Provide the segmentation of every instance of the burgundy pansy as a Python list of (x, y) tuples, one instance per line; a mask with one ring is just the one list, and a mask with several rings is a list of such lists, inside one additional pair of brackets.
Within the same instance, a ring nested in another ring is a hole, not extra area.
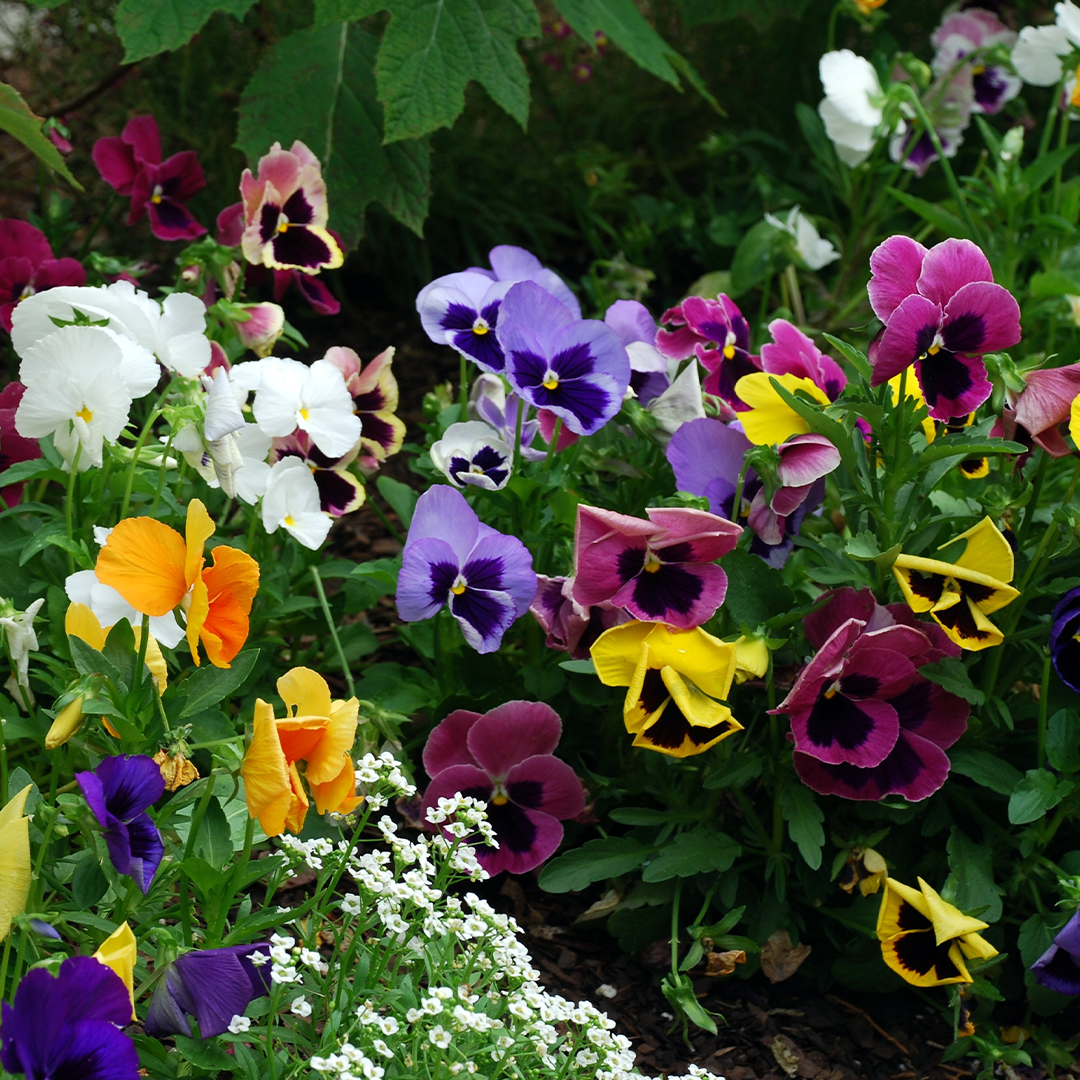
[(512, 700), (483, 715), (461, 709), (450, 714), (433, 730), (423, 752), (423, 766), (432, 778), (423, 798), (423, 814), (441, 799), (459, 794), (486, 801), (488, 817), (500, 846), (496, 849), (478, 845), (476, 855), (484, 869), (492, 876), (505, 869), (512, 873), (526, 873), (554, 854), (564, 836), (561, 820), (578, 816), (586, 807), (581, 783), (569, 765), (552, 755), (561, 737), (562, 725), (559, 716), (546, 704)]
[(391, 346), (385, 349), (364, 366), (356, 351), (346, 347), (331, 347), (323, 357), (340, 370), (353, 400), (355, 413), (362, 419), (361, 449), (360, 466), (366, 469), (375, 469), (390, 456), (400, 451), (406, 431), (404, 423), (395, 415), (399, 404), (398, 384), (392, 370), (395, 348)]
[(572, 597), (584, 608), (609, 603), (644, 621), (661, 621), (680, 630), (698, 627), (710, 618), (724, 600), (728, 577), (715, 561), (734, 549), (742, 530), (737, 524), (707, 512), (686, 508), (647, 508), (648, 521), (585, 505), (579, 506), (575, 534), (575, 580)]
[(1033, 449), (1037, 446), (1056, 458), (1068, 456), (1073, 452), (1062, 433), (1060, 425), (1069, 419), (1073, 400), (1080, 395), (1080, 362), (1058, 368), (1033, 370), (1024, 374), (1025, 387), (1019, 394), (1006, 387), (1006, 398), (1001, 417), (996, 420), (989, 434), (1022, 443)]
[(573, 659), (589, 659), (592, 645), (605, 630), (628, 621), (632, 618), (626, 611), (607, 602), (584, 607), (573, 598), (574, 578), (537, 576), (538, 586), (530, 611), (547, 635), (546, 644), (548, 648), (569, 652)]
[(662, 328), (657, 332), (655, 344), (660, 353), (669, 359), (680, 360), (695, 356), (709, 372), (703, 384), (706, 392), (722, 399), (738, 411), (749, 408), (735, 393), (735, 386), (739, 379), (761, 369), (760, 358), (750, 354), (749, 324), (735, 303), (725, 294), (721, 294), (714, 300), (692, 296), (665, 312), (661, 318)]
[(0, 223), (0, 325), (10, 334), (12, 323), (12, 312), (20, 301), (38, 292), (62, 285), (85, 286), (86, 274), (82, 265), (74, 258), (54, 258), (50, 244), (42, 232), (28, 223), (17, 219), (2, 219)]
[[(18, 462), (42, 458), (42, 452), (37, 439), (27, 438), (19, 434), (15, 426), (15, 416), (26, 387), (18, 382), (11, 382), (0, 393), (0, 474)], [(0, 488), (0, 496), (6, 509), (19, 505), (25, 483), (21, 482)]]
[(1021, 338), (1019, 306), (1007, 289), (994, 283), (990, 264), (978, 246), (968, 240), (948, 239), (928, 250), (910, 238), (897, 235), (886, 240), (871, 254), (872, 277), (868, 287), (871, 306), (886, 327), (871, 349), (872, 385), (879, 386), (913, 365), (931, 418), (944, 420), (965, 415), (977, 408), (992, 393), (982, 357), (985, 353), (1014, 346)]
[(129, 119), (121, 135), (98, 139), (92, 150), (93, 159), (103, 179), (121, 195), (131, 197), (128, 225), (133, 225), (148, 214), (152, 233), (162, 240), (196, 239), (207, 231), (193, 216), (184, 204), (206, 184), (202, 168), (194, 151), (182, 151), (163, 161), (159, 130), (154, 116), (146, 115)]
[(270, 455), (270, 465), (289, 457), (296, 457), (307, 465), (312, 474), (319, 492), (321, 511), (334, 517), (340, 517), (356, 509), (363, 504), (366, 494), (364, 486), (347, 468), (358, 456), (355, 448), (343, 457), (335, 459), (324, 454), (314, 445), (306, 432), (298, 430), (291, 435), (274, 439)]

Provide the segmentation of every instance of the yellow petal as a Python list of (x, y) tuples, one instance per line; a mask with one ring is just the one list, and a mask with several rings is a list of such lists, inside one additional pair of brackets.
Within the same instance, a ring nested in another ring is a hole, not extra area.
[(291, 764), (288, 771), (290, 788), (290, 802), (284, 825), (284, 829), (294, 834), (301, 833), (309, 804), (308, 799), (295, 764)]
[(998, 951), (978, 933), (965, 934), (957, 940), (963, 953), (968, 959), (989, 959), (998, 955)]
[(68, 607), (65, 617), (65, 635), (78, 637), (99, 652), (104, 648), (106, 634), (100, 622), (89, 607), (80, 603), (72, 602)]
[[(350, 771), (354, 768), (350, 755), (355, 739), (358, 722), (359, 701), (355, 697), (345, 701), (334, 701), (329, 711), (330, 723), (314, 750), (307, 756), (306, 777), (314, 795), (316, 785), (332, 782), (347, 765)], [(320, 798), (316, 793), (316, 804)]]
[(186, 615), (187, 619), (185, 635), (192, 658), (197, 667), (201, 664), (198, 645), (209, 610), (209, 599), (207, 586), (200, 572), (192, 584), (190, 600)]
[(948, 610), (932, 611), (931, 616), (942, 628), (948, 637), (961, 648), (970, 651), (978, 651), (1000, 645), (1004, 639), (1004, 635), (983, 613), (974, 603), (965, 597), (963, 604)]
[(295, 667), (277, 680), (277, 690), (285, 703), (290, 716), (299, 715), (329, 717), (331, 712), (331, 697), (328, 685), (323, 677), (311, 669), (304, 667)]
[(748, 440), (757, 445), (782, 443), (794, 435), (811, 432), (808, 423), (781, 398), (773, 385), (773, 380), (791, 394), (802, 391), (822, 405), (830, 404), (829, 398), (811, 379), (790, 374), (777, 375), (764, 372), (757, 372), (738, 379), (734, 393), (751, 408), (738, 415)]
[(956, 540), (966, 539), (967, 543), (961, 556), (956, 561), (956, 566), (975, 571), (981, 575), (1001, 583), (1010, 583), (1014, 574), (1014, 559), (1012, 549), (1004, 536), (988, 516), (979, 523), (956, 538)]
[(735, 721), (728, 706), (721, 704), (705, 694), (693, 683), (684, 678), (681, 673), (670, 667), (664, 667), (661, 671), (661, 677), (675, 703), (691, 725), (711, 729), (725, 724), (729, 730), (725, 734), (731, 734), (742, 729), (742, 725)]
[(185, 539), (186, 550), (184, 568), (185, 577), (189, 587), (200, 574), (204, 560), (203, 551), (206, 541), (214, 534), (215, 526), (203, 504), (197, 497), (189, 503), (186, 522)]
[(326, 782), (320, 783), (311, 782), (309, 772), (309, 784), (318, 813), (334, 812), (339, 813), (350, 813), (363, 799), (356, 796), (356, 782), (355, 769), (352, 761), (346, 758), (338, 774)]
[(293, 791), (290, 781), (290, 772), (279, 740), (272, 707), (260, 698), (255, 703), (252, 740), (245, 754), (241, 769), (250, 818), (258, 818), (261, 827), (268, 837), (279, 835), (284, 831), (293, 800)]
[(886, 964), (910, 984), (921, 987), (973, 982), (957, 943), (937, 945), (930, 930), (903, 933), (882, 942), (882, 954)]
[(1080, 449), (1080, 394), (1072, 402), (1070, 413), (1069, 431), (1075, 445)]
[(632, 621), (612, 628), (601, 634), (591, 648), (590, 652), (599, 680), (607, 686), (630, 686), (640, 658), (642, 644), (656, 625), (648, 622)]
[(688, 630), (673, 630), (662, 624), (653, 624), (654, 628), (648, 636), (651, 666), (659, 668), (669, 666), (678, 671), (710, 697), (726, 699), (734, 679), (737, 661), (735, 645), (724, 642), (700, 628)]
[(977, 919), (965, 915), (954, 906), (943, 900), (938, 893), (921, 878), (917, 878), (922, 893), (925, 898), (938, 945), (948, 940), (987, 929), (989, 924)]
[[(905, 397), (916, 401), (916, 413), (920, 407), (925, 408), (925, 401), (913, 365), (907, 369), (905, 383)], [(921, 422), (923, 432), (928, 444), (932, 443), (936, 437), (936, 425), (933, 419), (925, 415)], [(894, 405), (899, 404), (900, 388), (903, 372), (889, 380)]]
[(0, 941), (7, 937), (13, 919), (24, 910), (29, 895), (32, 879), (29, 839), (29, 819), (22, 815), (32, 785), (28, 785), (9, 800), (0, 812)]
[(919, 891), (891, 878), (886, 878), (886, 887), (879, 910), (876, 929), (877, 937), (883, 941), (890, 939), (905, 931), (920, 927), (917, 919), (913, 918), (905, 909), (905, 905), (923, 918), (926, 922), (925, 930), (931, 929), (930, 911), (924, 895)]
[(126, 920), (122, 925), (107, 938), (92, 956), (120, 977), (126, 987), (132, 1006), (132, 1021), (136, 1020), (134, 1005), (134, 969), (137, 950), (136, 939)]
[(736, 657), (736, 668), (735, 677), (738, 683), (742, 683), (752, 677), (762, 678), (767, 674), (769, 662), (769, 650), (765, 639), (742, 636), (733, 643)]
[(62, 708), (53, 721), (45, 738), (45, 748), (51, 750), (65, 744), (80, 728), (84, 718), (83, 707), (84, 696), (79, 696)]
[(652, 724), (663, 713), (670, 701), (670, 695), (659, 671), (650, 661), (651, 651), (647, 642), (642, 642), (639, 654), (639, 661), (633, 673), (624, 703), (624, 725), (629, 733), (638, 734), (646, 727)]

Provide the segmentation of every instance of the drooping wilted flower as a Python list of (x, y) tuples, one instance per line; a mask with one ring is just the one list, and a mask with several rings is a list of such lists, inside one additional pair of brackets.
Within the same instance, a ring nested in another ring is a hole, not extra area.
[(0, 811), (0, 942), (8, 936), (13, 919), (24, 911), (32, 882), (32, 870), (29, 837), (29, 818), (24, 815), (25, 804), (32, 785), (28, 785), (12, 796)]
[(0, 597), (0, 626), (11, 667), (11, 674), (5, 686), (22, 708), (28, 710), (32, 707), (33, 698), (28, 679), (29, 652), (38, 650), (38, 641), (33, 626), (34, 619), (44, 603), (44, 598), (33, 601), (24, 611), (17, 610), (10, 601)]
[(605, 630), (628, 621), (631, 617), (628, 612), (607, 602), (586, 607), (576, 601), (573, 596), (574, 578), (537, 576), (538, 586), (530, 611), (547, 635), (546, 647), (568, 652), (575, 659), (588, 659), (592, 645)]
[(884, 94), (877, 73), (870, 62), (847, 49), (827, 53), (819, 60), (819, 73), (826, 96), (819, 105), (819, 112), (828, 135), (842, 161), (851, 168), (860, 164), (871, 154), (884, 115), (882, 105)]
[(1080, 364), (1072, 364), (1057, 368), (1045, 368), (1023, 373), (1024, 389), (1018, 393), (1006, 386), (1006, 403), (990, 434), (1023, 443), (1033, 448), (1037, 446), (1055, 458), (1067, 456), (1073, 452), (1061, 434), (1060, 425), (1070, 418), (1073, 404), (1080, 395)]

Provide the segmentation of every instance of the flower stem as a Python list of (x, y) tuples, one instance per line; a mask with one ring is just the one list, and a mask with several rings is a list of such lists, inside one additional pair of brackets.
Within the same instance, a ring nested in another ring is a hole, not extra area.
[(1048, 704), (1051, 663), (1050, 654), (1048, 650), (1044, 658), (1039, 707), (1037, 737), (1037, 767), (1041, 769), (1045, 767), (1046, 759), (1046, 747)]
[(355, 688), (348, 661), (346, 657), (341, 643), (336, 624), (330, 609), (319, 571), (317, 566), (312, 566), (311, 571), (319, 601), (324, 614), (346, 683), (350, 697), (355, 697)]
[(460, 412), (460, 419), (463, 423), (468, 420), (468, 388), (467, 361), (464, 353), (459, 353), (459, 390)]
[[(66, 534), (69, 544), (73, 543), (73, 517), (74, 491), (77, 480), (79, 459), (81, 455), (82, 445), (81, 440), (76, 448), (69, 473), (65, 501), (65, 516)], [(67, 554), (69, 573), (74, 573), (74, 554), (68, 549)]]
[(561, 433), (562, 425), (562, 418), (557, 416), (547, 451), (545, 462), (545, 468), (550, 469), (556, 450)]

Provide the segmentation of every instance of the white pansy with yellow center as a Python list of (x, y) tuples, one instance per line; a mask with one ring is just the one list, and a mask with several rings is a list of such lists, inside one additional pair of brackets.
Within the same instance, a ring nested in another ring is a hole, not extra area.
[(310, 470), (302, 460), (296, 457), (286, 457), (275, 463), (270, 469), (262, 505), (262, 520), (267, 533), (274, 533), (279, 527), (283, 528), (303, 545), (313, 550), (318, 548), (326, 538), (332, 523), (331, 518), (322, 511), (318, 487)]

